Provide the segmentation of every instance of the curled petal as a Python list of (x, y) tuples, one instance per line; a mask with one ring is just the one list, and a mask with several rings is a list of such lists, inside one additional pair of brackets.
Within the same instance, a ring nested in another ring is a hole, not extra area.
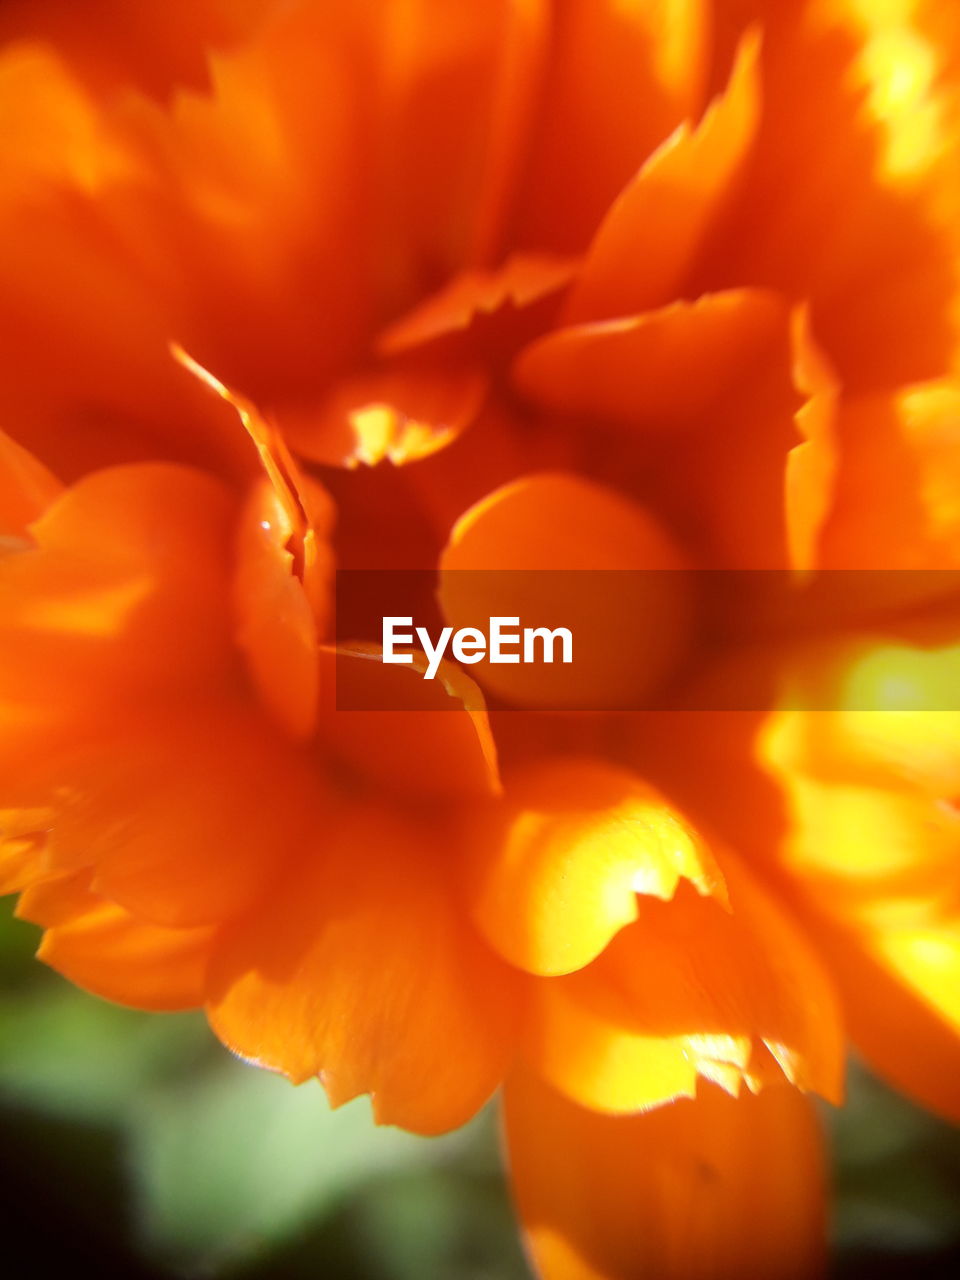
[[(643, 421), (644, 468), (637, 485), (660, 512), (668, 513), (674, 526), (683, 529), (699, 562), (716, 568), (783, 569), (788, 563), (787, 524), (784, 507), (784, 475), (797, 440), (796, 412), (800, 401), (796, 384), (788, 309), (769, 302), (746, 304), (760, 321), (752, 354), (749, 345), (718, 381), (718, 394), (701, 414), (686, 417), (682, 430), (651, 431)], [(620, 430), (607, 436), (626, 475), (634, 467), (637, 436)], [(676, 403), (681, 409), (697, 396), (684, 385), (695, 380), (691, 368), (667, 362), (664, 372), (676, 374)], [(670, 316), (669, 309), (653, 321), (653, 331), (684, 328), (683, 307)], [(665, 421), (673, 423), (668, 407), (664, 409)], [(748, 320), (743, 336), (753, 327)]]
[(514, 1194), (532, 1258), (544, 1280), (632, 1280), (641, 1275), (666, 1280), (698, 1280), (706, 1276), (754, 1280), (809, 1280), (826, 1269), (825, 1158), (817, 1119), (810, 1101), (790, 1087), (777, 1087), (733, 1099), (714, 1085), (701, 1085), (696, 1096), (636, 1117), (607, 1117), (574, 1105), (535, 1077), (516, 1072), (505, 1089), (505, 1132)]
[(329, 544), (334, 520), (333, 504), (318, 482), (301, 475), (283, 439), (250, 402), (225, 386), (175, 344), (171, 350), (175, 359), (213, 393), (233, 407), (256, 449), (265, 475), (253, 487), (241, 516), (234, 593), (238, 643), (246, 654), (249, 673), (267, 708), (293, 738), (307, 739), (315, 729), (319, 694), (318, 644), (332, 612), (333, 559)]
[(597, 761), (572, 759), (532, 766), (511, 777), (505, 801), (484, 815), (469, 813), (465, 821), (471, 828), (467, 881), (474, 920), (490, 944), (512, 963), (533, 973), (548, 976), (572, 972), (593, 960), (621, 928), (638, 918), (637, 893), (671, 899), (682, 876), (701, 892), (725, 900), (725, 886), (721, 872), (706, 846), (660, 796), (629, 772)]
[(742, 1082), (755, 1091), (771, 1078), (769, 1055), (791, 1083), (838, 1101), (842, 1090), (843, 1044), (836, 999), (820, 964), (792, 921), (728, 853), (721, 863), (730, 893), (730, 909), (681, 887), (670, 902), (641, 899), (636, 922), (621, 931), (593, 964), (579, 972), (538, 984), (523, 1053), (538, 1073), (581, 1105), (608, 1112), (634, 1111), (695, 1093), (698, 1073), (737, 1093)]
[(684, 566), (684, 558), (643, 508), (613, 490), (571, 474), (548, 473), (527, 476), (494, 492), (461, 517), (453, 531), (442, 561), (444, 570), (520, 570), (676, 569)]
[[(656, 688), (679, 660), (687, 641), (692, 611), (687, 574), (646, 570), (683, 570), (687, 561), (648, 511), (618, 493), (569, 473), (529, 475), (488, 495), (459, 519), (441, 556), (440, 603), (446, 620), (455, 627), (488, 627), (492, 617), (519, 618), (522, 627), (568, 627), (577, 643), (572, 666), (546, 665), (518, 667), (481, 662), (474, 668), (478, 681), (498, 695), (521, 706), (599, 708), (633, 704)], [(631, 636), (631, 651), (624, 654), (622, 636)], [(579, 570), (603, 570), (606, 574), (583, 573)]]
[[(306, 537), (299, 535), (275, 486), (266, 478), (253, 487), (241, 515), (234, 592), (238, 644), (246, 655), (251, 677), (269, 711), (294, 739), (308, 739), (314, 731), (318, 712), (319, 688), (318, 645), (331, 609), (329, 580), (334, 570), (326, 536), (332, 521), (332, 503), (319, 485), (310, 485), (313, 517)], [(306, 539), (316, 551), (310, 575), (318, 599), (314, 608), (304, 580), (304, 548)], [(321, 569), (320, 556), (328, 563)]]

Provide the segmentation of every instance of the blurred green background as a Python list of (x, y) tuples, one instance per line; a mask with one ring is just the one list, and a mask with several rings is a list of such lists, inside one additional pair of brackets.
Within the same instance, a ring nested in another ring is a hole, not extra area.
[[(99, 1277), (226, 1277), (244, 1280), (523, 1280), (527, 1277), (499, 1167), (494, 1115), (488, 1111), (458, 1134), (430, 1141), (372, 1125), (365, 1099), (331, 1113), (318, 1085), (294, 1089), (278, 1078), (238, 1063), (216, 1044), (200, 1015), (142, 1015), (87, 997), (32, 960), (39, 931), (12, 918), (12, 901), (0, 902), (0, 1155), (4, 1184), (0, 1201), (7, 1264), (20, 1251), (31, 1276), (85, 1264)], [(960, 1275), (960, 1133), (934, 1121), (854, 1067), (848, 1107), (825, 1115), (834, 1144), (838, 1193), (835, 1219), (837, 1278)]]

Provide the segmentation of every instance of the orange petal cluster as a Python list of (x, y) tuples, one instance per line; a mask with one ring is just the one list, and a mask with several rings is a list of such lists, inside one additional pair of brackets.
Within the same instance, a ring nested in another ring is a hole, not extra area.
[[(960, 1118), (959, 730), (953, 705), (960, 619), (950, 573), (960, 567), (960, 28), (931, 0), (242, 0), (94, 0), (10, 0), (0, 14), (0, 232), (14, 251), (0, 265), (0, 882), (44, 933), (39, 956), (87, 991), (146, 1009), (204, 1008), (215, 1034), (239, 1056), (300, 1082), (319, 1077), (333, 1106), (368, 1093), (377, 1120), (432, 1135), (463, 1123), (502, 1085), (510, 1173), (532, 1259), (545, 1280), (814, 1275), (824, 1260), (824, 1162), (810, 1092), (840, 1102), (846, 1037), (892, 1082), (945, 1115)], [(373, 635), (343, 636), (337, 620), (337, 569), (435, 573), (437, 615), (456, 627), (522, 611), (533, 625), (564, 610), (595, 661), (572, 696), (553, 668), (521, 666), (386, 666)], [(732, 570), (786, 590), (747, 589), (720, 631), (704, 626), (704, 576)], [(583, 596), (573, 583), (616, 570), (623, 588)], [(776, 695), (770, 712), (746, 692), (765, 682)]]

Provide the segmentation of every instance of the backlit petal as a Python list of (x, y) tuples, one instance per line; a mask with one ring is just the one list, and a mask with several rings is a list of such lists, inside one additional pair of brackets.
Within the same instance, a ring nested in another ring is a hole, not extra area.
[(811, 1103), (794, 1089), (779, 1086), (733, 1099), (713, 1085), (702, 1084), (696, 1096), (636, 1117), (608, 1117), (577, 1107), (532, 1076), (516, 1074), (505, 1090), (505, 1128), (514, 1193), (530, 1252), (543, 1280), (633, 1280), (642, 1275), (664, 1280), (810, 1280), (825, 1268), (825, 1158), (819, 1128)]
[(651, 789), (627, 771), (586, 758), (534, 765), (511, 777), (504, 802), (483, 814), (466, 814), (471, 854), (466, 874), (474, 919), (490, 944), (512, 963), (541, 976), (568, 973), (594, 960), (620, 928), (637, 918), (637, 893), (670, 900), (683, 876), (701, 892), (725, 900), (723, 876), (708, 849), (687, 824)]
[(446, 363), (410, 357), (386, 363), (372, 371), (340, 380), (323, 403), (304, 411), (290, 410), (283, 415), (283, 430), (292, 447), (306, 458), (329, 465), (354, 468), (360, 465), (373, 467), (385, 461), (397, 465), (418, 461), (449, 445), (478, 417), (488, 390), (488, 379), (475, 361), (461, 358)]
[(716, 223), (690, 284), (701, 291), (749, 284), (777, 288), (799, 303), (809, 302), (816, 337), (849, 390), (885, 388), (946, 373), (954, 359), (958, 329), (957, 278), (960, 131), (956, 109), (949, 118), (950, 78), (940, 76), (943, 51), (908, 13), (915, 6), (856, 0), (821, 0), (800, 4), (749, 3), (737, 7), (762, 19), (764, 105), (750, 165), (722, 224)]
[(636, 921), (619, 932), (602, 955), (584, 970), (537, 984), (523, 1053), (536, 1072), (580, 1104), (608, 1112), (634, 1111), (694, 1093), (698, 1074), (738, 1091), (742, 1081), (755, 1090), (770, 1078), (770, 1054), (788, 1081), (837, 1101), (842, 1091), (843, 1048), (836, 999), (820, 963), (790, 918), (728, 852), (720, 862), (730, 892), (730, 910), (682, 885), (671, 901), (638, 900)]
[(844, 1007), (845, 1019), (853, 1042), (872, 1068), (897, 1089), (954, 1123), (960, 1123), (960, 917), (955, 913), (919, 926), (899, 928), (851, 929), (830, 921), (825, 914), (809, 916), (808, 927), (831, 968)]
[[(953, 1119), (960, 1117), (960, 1007), (956, 1001), (960, 983), (960, 862), (960, 824), (954, 800), (960, 790), (960, 716), (945, 707), (944, 695), (956, 692), (957, 649), (944, 651), (874, 646), (837, 648), (822, 669), (847, 675), (851, 707), (833, 711), (782, 711), (772, 716), (760, 741), (761, 759), (783, 789), (790, 821), (779, 849), (780, 863), (799, 908), (834, 972), (855, 1043), (875, 1068), (898, 1087)], [(877, 688), (911, 689), (914, 701), (924, 693), (932, 698), (932, 710), (867, 710), (855, 695), (873, 670)]]
[(826, 567), (869, 570), (948, 569), (960, 567), (960, 446), (956, 425), (960, 416), (960, 382), (945, 380), (846, 401), (836, 423), (838, 470), (835, 505), (823, 536), (821, 559)]
[(300, 1082), (318, 1074), (335, 1106), (361, 1093), (371, 1093), (376, 1120), (427, 1134), (463, 1124), (495, 1089), (513, 1053), (519, 978), (490, 952), (460, 916), (444, 872), (450, 859), (442, 830), (399, 819), (370, 806), (342, 813), (323, 833), (323, 848), (309, 851), (290, 876), (217, 945), (212, 964), (208, 1015), (216, 1033), (237, 1053)]

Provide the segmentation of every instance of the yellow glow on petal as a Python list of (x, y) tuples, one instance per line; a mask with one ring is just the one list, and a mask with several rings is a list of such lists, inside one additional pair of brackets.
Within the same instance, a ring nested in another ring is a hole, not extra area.
[(474, 822), (468, 878), (473, 919), (488, 942), (510, 963), (544, 977), (577, 972), (595, 959), (622, 928), (638, 918), (637, 894), (670, 901), (683, 878), (703, 897), (712, 897), (723, 910), (730, 911), (726, 882), (709, 848), (664, 800), (628, 772), (593, 760), (572, 758), (512, 772), (504, 808), (489, 815), (489, 822)]
[(874, 948), (942, 1018), (960, 1033), (960, 925), (954, 921), (952, 925), (936, 928), (896, 931), (875, 935)]
[(853, 11), (868, 35), (857, 67), (865, 82), (870, 112), (885, 130), (884, 173), (891, 178), (908, 178), (924, 173), (942, 154), (945, 138), (942, 108), (934, 93), (940, 64), (935, 48), (912, 24), (916, 7), (912, 0), (854, 0)]
[(712, 1063), (744, 1071), (749, 1064), (753, 1049), (753, 1037), (748, 1035), (734, 1035), (718, 1033), (685, 1035), (683, 1038), (689, 1050), (684, 1056), (695, 1059), (699, 1071), (703, 1074), (703, 1066)]
[(350, 422), (357, 436), (357, 442), (355, 453), (356, 458), (367, 465), (375, 465), (384, 459), (388, 454), (390, 443), (396, 424), (396, 414), (385, 404), (368, 405), (350, 414)]
[(956, 558), (956, 549), (960, 544), (960, 384), (945, 380), (908, 388), (896, 398), (904, 436), (919, 464), (916, 482), (931, 536), (944, 542)]
[(725, 1064), (702, 1059), (698, 1063), (698, 1072), (701, 1077), (717, 1085), (733, 1098), (739, 1098), (744, 1080), (744, 1075), (739, 1068)]
[(649, 22), (654, 37), (650, 45), (655, 67), (661, 80), (667, 86), (676, 86), (703, 55), (704, 24), (701, 0), (664, 0), (659, 4), (651, 6), (646, 0), (615, 0), (612, 7), (630, 22)]
[(349, 416), (350, 423), (356, 435), (357, 441), (353, 454), (346, 461), (346, 466), (360, 464), (374, 466), (386, 460), (396, 464), (425, 457), (446, 446), (457, 433), (454, 428), (439, 429), (429, 424), (412, 419), (392, 405), (384, 403), (373, 403), (353, 411)]
[(904, 645), (877, 645), (852, 664), (843, 682), (840, 705), (845, 710), (885, 713), (951, 710), (955, 707), (960, 689), (960, 646), (952, 646), (931, 652), (914, 649)]

